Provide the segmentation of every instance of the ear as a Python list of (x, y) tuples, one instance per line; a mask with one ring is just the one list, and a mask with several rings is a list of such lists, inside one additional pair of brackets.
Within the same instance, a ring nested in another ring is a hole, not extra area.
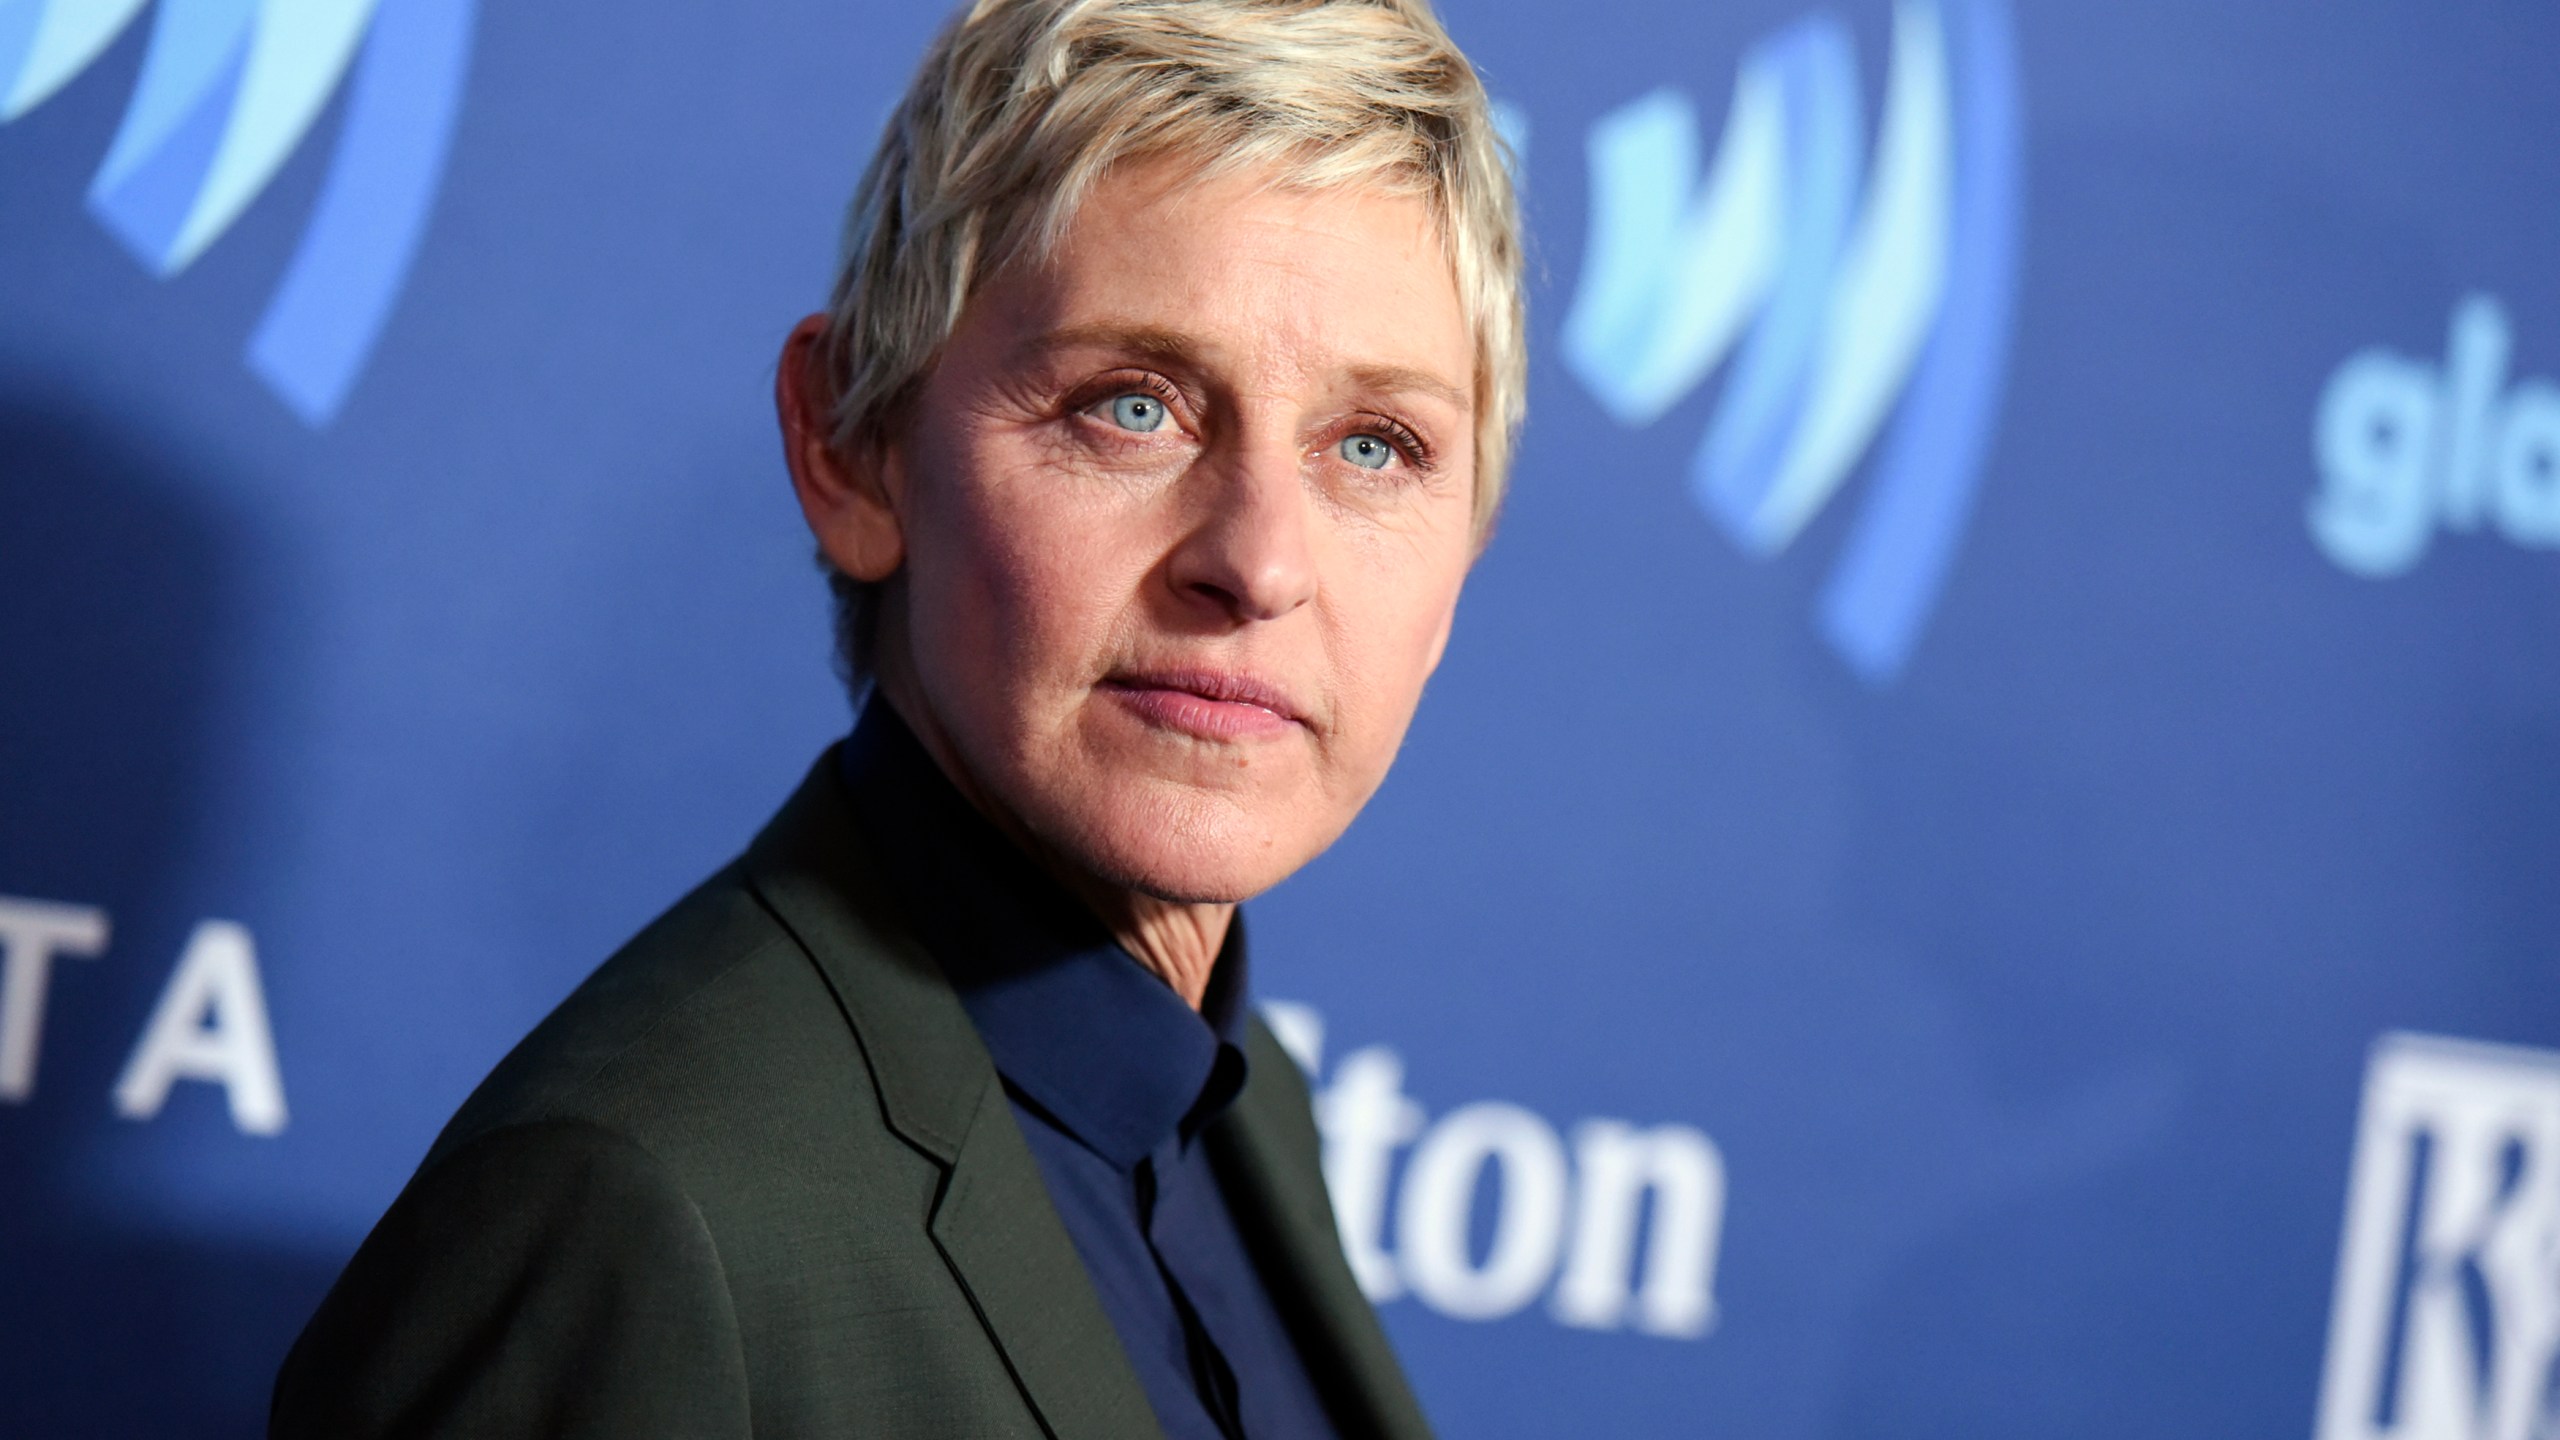
[(876, 583), (893, 575), (903, 562), (903, 533), (888, 477), (888, 456), (878, 447), (864, 445), (852, 454), (834, 444), (830, 393), (819, 348), (828, 317), (814, 313), (796, 324), (782, 352), (776, 378), (776, 406), (793, 486), (810, 529), (831, 564), (857, 581)]

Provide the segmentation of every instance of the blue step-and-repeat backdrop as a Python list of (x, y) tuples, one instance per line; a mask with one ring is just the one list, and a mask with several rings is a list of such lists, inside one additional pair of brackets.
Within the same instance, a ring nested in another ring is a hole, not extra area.
[[(1450, 1437), (2259, 1437), (2530, 1440), (2560, 1432), (2560, 631), (2560, 12), (2499, 0), (1448, 0), (1517, 141), (1535, 240), (1534, 397), (1514, 497), (1397, 773), (1346, 841), (1254, 910), (1270, 1009), (1315, 1074), (1347, 1249)], [(767, 394), (781, 334), (824, 295), (840, 203), (935, 17), (894, 3), (484, 5), (457, 0), (0, 0), (0, 1431), (15, 1437), (251, 1435), (281, 1350), (453, 1106), (516, 1038), (631, 930), (739, 847), (848, 716), (828, 669), (824, 597), (780, 465)]]

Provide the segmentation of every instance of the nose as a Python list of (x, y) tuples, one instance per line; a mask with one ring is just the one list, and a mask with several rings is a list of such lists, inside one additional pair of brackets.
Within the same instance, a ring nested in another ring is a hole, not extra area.
[(1283, 443), (1258, 446), (1251, 452), (1202, 460), (1208, 473), (1195, 472), (1190, 480), (1200, 486), (1200, 510), (1169, 558), (1168, 578), (1176, 592), (1192, 602), (1213, 605), (1235, 622), (1274, 620), (1312, 601), (1317, 586), (1309, 498), (1294, 449)]

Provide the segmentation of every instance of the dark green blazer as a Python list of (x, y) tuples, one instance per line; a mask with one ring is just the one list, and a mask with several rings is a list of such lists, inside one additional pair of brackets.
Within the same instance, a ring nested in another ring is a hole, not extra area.
[[(1057, 1440), (1158, 1440), (1160, 1433), (965, 1011), (880, 884), (830, 754), (747, 852), (604, 964), (510, 1055), (467, 1102), (343, 1274), (283, 1363), (270, 1430), (279, 1437), (1053, 1437)], [(1250, 1084), (1207, 1133), (1213, 1164), (1254, 1256), (1347, 1440), (1427, 1440), (1427, 1425), (1340, 1251), (1323, 1185), (1308, 1092), (1300, 1073), (1257, 1020), (1249, 1038)]]

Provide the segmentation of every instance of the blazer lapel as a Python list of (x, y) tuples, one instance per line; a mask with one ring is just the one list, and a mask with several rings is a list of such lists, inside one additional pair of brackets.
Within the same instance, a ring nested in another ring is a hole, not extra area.
[(1321, 1150), (1305, 1085), (1294, 1062), (1257, 1017), (1250, 1024), (1247, 1045), (1249, 1080), (1238, 1100), (1206, 1133), (1223, 1192), (1264, 1279), (1346, 1440), (1430, 1440), (1431, 1431), (1369, 1301), (1360, 1290), (1345, 1260), (1320, 1165)]
[(1000, 1085), (989, 1084), (983, 1092), (976, 1124), (958, 1157), (930, 1224), (934, 1237), (975, 1301), (1055, 1435), (1106, 1440), (1140, 1437), (1162, 1440), (1159, 1425), (1045, 1188), (1045, 1182), (1019, 1131)]
[(870, 1065), (889, 1127), (948, 1171), (927, 1226), (1047, 1432), (1059, 1440), (1162, 1440), (1161, 1430), (1021, 1135), (987, 1053), (939, 967), (906, 931), (893, 897), (885, 893), (829, 751), (744, 858), (750, 882), (823, 971)]

